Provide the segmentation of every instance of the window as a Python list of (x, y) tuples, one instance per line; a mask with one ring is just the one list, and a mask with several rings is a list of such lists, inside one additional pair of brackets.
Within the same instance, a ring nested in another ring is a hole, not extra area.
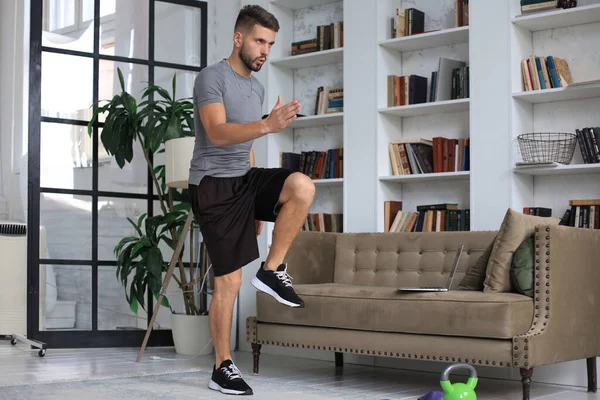
[[(119, 280), (115, 278), (116, 261), (113, 249), (121, 238), (135, 233), (127, 218), (137, 220), (142, 213), (160, 213), (144, 155), (135, 148), (133, 161), (121, 169), (105, 150), (101, 140), (103, 117), (93, 126), (93, 136), (87, 134), (95, 102), (108, 99), (121, 90), (116, 68), (123, 72), (126, 90), (140, 102), (143, 90), (149, 82), (169, 89), (173, 74), (177, 74), (177, 97), (190, 97), (194, 75), (206, 66), (207, 28), (207, 2), (193, 0), (31, 0), (32, 17), (30, 87), (29, 158), (41, 162), (28, 170), (30, 179), (28, 233), (32, 249), (45, 248), (43, 254), (30, 249), (28, 270), (39, 291), (30, 291), (28, 306), (28, 337), (57, 348), (76, 344), (89, 347), (108, 346), (139, 346), (151, 317), (153, 298), (148, 298), (148, 309), (132, 313)], [(158, 315), (152, 337), (155, 344), (172, 345), (169, 313), (163, 312)], [(40, 241), (40, 226), (44, 227), (44, 239)]]

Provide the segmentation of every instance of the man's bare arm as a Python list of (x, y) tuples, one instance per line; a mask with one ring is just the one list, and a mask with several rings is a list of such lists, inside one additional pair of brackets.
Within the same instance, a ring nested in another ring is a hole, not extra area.
[(297, 101), (293, 101), (281, 107), (281, 97), (277, 103), (270, 115), (266, 119), (243, 124), (227, 123), (225, 109), (223, 104), (218, 102), (213, 103), (202, 106), (199, 110), (201, 121), (212, 143), (218, 146), (224, 146), (243, 143), (259, 138), (267, 134), (281, 131), (290, 123), (296, 119), (296, 115), (300, 110), (300, 106)]
[(255, 157), (254, 152), (252, 146), (250, 149), (250, 166), (253, 167), (255, 166)]

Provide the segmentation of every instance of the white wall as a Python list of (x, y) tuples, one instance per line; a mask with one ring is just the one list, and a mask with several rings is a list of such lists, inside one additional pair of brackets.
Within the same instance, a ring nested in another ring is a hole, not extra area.
[[(8, 0), (0, 0), (0, 102), (3, 106), (0, 109), (0, 196), (8, 199), (4, 205), (6, 212), (3, 218), (8, 219), (10, 210), (14, 218), (23, 221), (18, 202), (18, 171), (24, 144), (22, 133), (26, 128), (27, 108), (26, 93), (27, 89), (28, 51), (29, 42), (28, 19), (25, 15), (25, 10), (29, 8), (29, 0), (20, 1)], [(0, 205), (0, 218), (2, 218), (2, 209)]]

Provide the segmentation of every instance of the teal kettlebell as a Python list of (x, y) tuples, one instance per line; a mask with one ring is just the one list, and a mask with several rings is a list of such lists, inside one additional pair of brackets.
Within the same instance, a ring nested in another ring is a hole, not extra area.
[[(478, 380), (475, 368), (469, 364), (463, 363), (458, 363), (450, 366), (443, 371), (440, 383), (443, 390), (443, 400), (477, 400), (475, 389)], [(467, 383), (457, 383), (451, 384), (448, 377), (451, 371), (460, 368), (465, 368), (470, 370), (470, 376), (467, 381)]]

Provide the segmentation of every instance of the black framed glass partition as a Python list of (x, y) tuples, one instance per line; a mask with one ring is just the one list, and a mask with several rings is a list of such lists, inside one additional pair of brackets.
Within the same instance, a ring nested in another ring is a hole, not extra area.
[[(195, 75), (207, 64), (207, 2), (193, 0), (31, 0), (29, 90), (28, 179), (28, 337), (45, 343), (50, 347), (112, 347), (141, 345), (153, 308), (153, 296), (148, 296), (145, 312), (141, 307), (134, 314), (127, 303), (123, 286), (115, 276), (116, 260), (113, 249), (122, 237), (135, 233), (126, 218), (136, 219), (144, 213), (152, 215), (158, 211), (151, 175), (140, 149), (134, 149), (133, 161), (120, 168), (104, 148), (99, 136), (103, 128), (103, 116), (93, 127), (93, 135), (88, 135), (87, 127), (98, 101), (108, 99), (121, 91), (117, 68), (122, 72), (126, 91), (141, 101), (143, 90), (150, 82), (170, 89), (173, 75), (177, 75), (177, 97), (191, 97)], [(148, 345), (173, 345), (168, 313), (159, 316)]]

